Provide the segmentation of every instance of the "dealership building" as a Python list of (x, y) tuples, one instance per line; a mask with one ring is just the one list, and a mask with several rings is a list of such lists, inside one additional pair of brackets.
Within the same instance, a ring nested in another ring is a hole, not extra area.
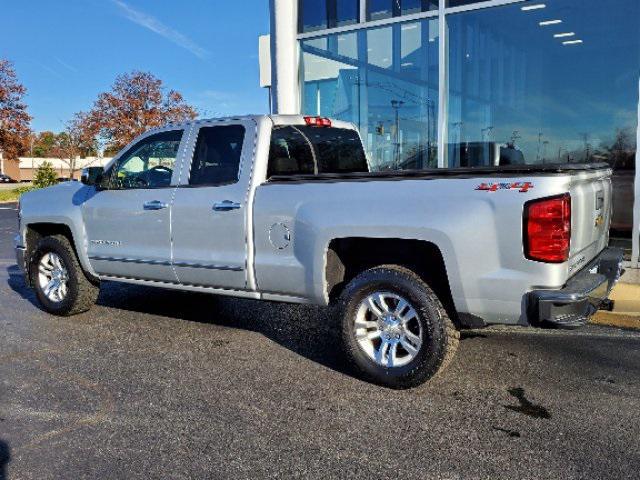
[(640, 177), (637, 162), (640, 68), (640, 1), (628, 0), (271, 0), (271, 79), (273, 108), (277, 113), (321, 115), (355, 123), (359, 129), (374, 170), (448, 168), (532, 164), (607, 162), (614, 168), (615, 213), (612, 227), (633, 237), (633, 262), (638, 263), (640, 228)]

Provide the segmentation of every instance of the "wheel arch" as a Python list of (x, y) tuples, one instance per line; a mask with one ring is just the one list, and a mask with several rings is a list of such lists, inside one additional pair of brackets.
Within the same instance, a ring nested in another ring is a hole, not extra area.
[(346, 237), (332, 239), (327, 246), (325, 268), (325, 294), (331, 303), (338, 298), (348, 283), (360, 273), (375, 266), (394, 264), (410, 269), (423, 279), (434, 291), (442, 303), (449, 316), (457, 326), (461, 326), (465, 323), (458, 314), (453, 298), (445, 259), (441, 250), (435, 243), (425, 240), (389, 238)]
[[(99, 280), (82, 254), (78, 247), (77, 241), (72, 228), (69, 224), (61, 222), (33, 222), (25, 225), (25, 241), (27, 264), (31, 263), (31, 257), (40, 239), (48, 236), (61, 235), (67, 238), (87, 278), (93, 283), (99, 283)], [(30, 278), (26, 280), (30, 283)]]

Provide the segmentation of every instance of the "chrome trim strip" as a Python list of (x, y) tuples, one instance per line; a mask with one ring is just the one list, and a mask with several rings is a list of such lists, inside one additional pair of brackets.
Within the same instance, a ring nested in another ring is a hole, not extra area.
[(124, 263), (141, 264), (149, 265), (166, 266), (171, 266), (171, 262), (155, 260), (140, 259), (126, 258), (113, 257), (101, 256), (90, 256), (88, 259), (98, 261), (107, 261)]
[(174, 267), (187, 268), (202, 269), (215, 270), (232, 271), (236, 271), (240, 272), (245, 269), (241, 267), (222, 265), (208, 264), (202, 264), (186, 262), (174, 262), (173, 265)]
[(125, 258), (101, 256), (91, 256), (89, 260), (102, 261), (107, 261), (125, 263), (162, 266), (170, 266), (184, 268), (204, 269), (211, 270), (233, 271), (242, 272), (245, 268), (233, 266), (209, 264), (202, 264), (186, 262), (172, 262), (141, 259)]

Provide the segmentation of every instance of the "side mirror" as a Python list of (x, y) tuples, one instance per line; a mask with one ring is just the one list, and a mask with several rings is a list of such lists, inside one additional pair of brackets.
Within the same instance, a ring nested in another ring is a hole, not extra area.
[(82, 170), (81, 181), (84, 185), (93, 186), (98, 185), (102, 179), (104, 171), (103, 167), (89, 167)]

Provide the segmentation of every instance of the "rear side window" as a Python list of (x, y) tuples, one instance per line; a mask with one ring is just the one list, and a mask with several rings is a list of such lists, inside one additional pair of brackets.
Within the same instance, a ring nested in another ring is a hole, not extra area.
[(361, 140), (357, 132), (353, 130), (334, 128), (325, 128), (309, 127), (305, 126), (298, 129), (308, 138), (313, 145), (315, 150), (318, 167), (318, 173), (324, 174), (339, 173), (353, 173), (368, 172), (368, 167)]
[(231, 125), (228, 126), (204, 127), (200, 129), (193, 160), (189, 184), (193, 186), (207, 186), (235, 183), (238, 179), (241, 155), (245, 134), (245, 128), (240, 125)]
[(288, 126), (274, 129), (272, 136), (269, 163), (268, 176), (281, 175), (311, 175), (315, 174), (348, 173), (368, 172), (368, 167), (361, 141), (357, 133), (352, 130), (333, 128), (323, 128), (303, 126)]
[(275, 128), (272, 134), (269, 159), (268, 176), (283, 175), (291, 175), (314, 174), (314, 158), (309, 141), (302, 135), (300, 131), (292, 127)]

